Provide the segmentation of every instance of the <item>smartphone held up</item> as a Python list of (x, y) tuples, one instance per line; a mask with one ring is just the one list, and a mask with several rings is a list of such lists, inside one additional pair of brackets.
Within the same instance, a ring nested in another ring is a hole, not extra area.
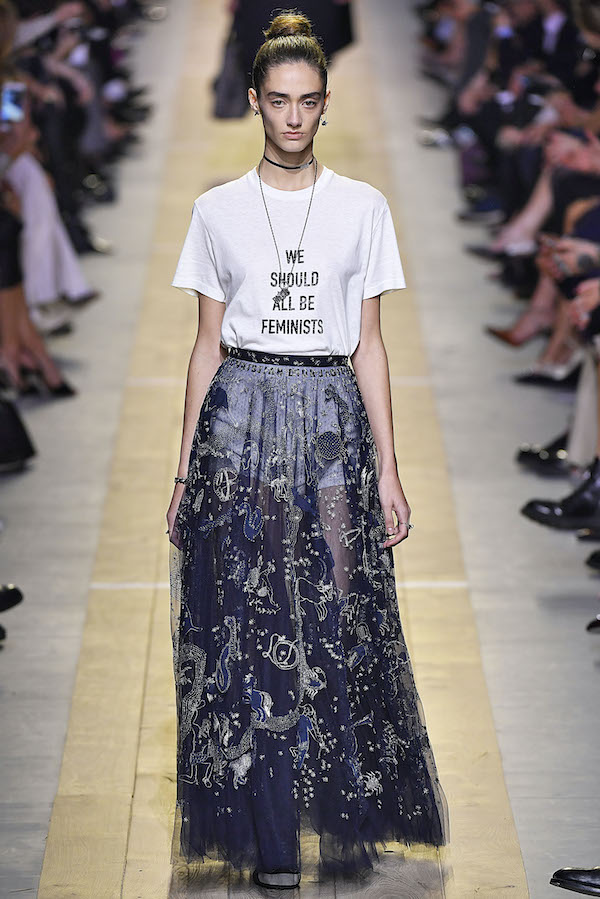
[(25, 116), (26, 86), (23, 82), (15, 81), (6, 81), (2, 86), (0, 94), (0, 131), (10, 131), (13, 124), (23, 121)]

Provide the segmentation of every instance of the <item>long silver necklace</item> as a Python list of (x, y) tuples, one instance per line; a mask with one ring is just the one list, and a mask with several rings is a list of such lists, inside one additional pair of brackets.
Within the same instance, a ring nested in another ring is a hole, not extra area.
[[(262, 163), (262, 158), (258, 167), (258, 175), (260, 188), (264, 206), (271, 232), (277, 255), (279, 268), (279, 278), (280, 290), (272, 299), (279, 302), (287, 298), (290, 294), (289, 288), (284, 284), (282, 284), (282, 267), (280, 254), (266, 201), (260, 172)], [(317, 177), (317, 160), (313, 156), (314, 164), (314, 176), (310, 199), (304, 224), (296, 252), (293, 261), (290, 277), (293, 275), (294, 268), (297, 260), (307, 224), (312, 204)]]

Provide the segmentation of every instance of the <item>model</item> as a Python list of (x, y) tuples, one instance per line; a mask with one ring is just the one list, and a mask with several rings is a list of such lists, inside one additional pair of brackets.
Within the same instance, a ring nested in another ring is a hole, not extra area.
[(398, 476), (394, 451), (388, 363), (379, 325), (380, 295), (406, 286), (387, 198), (369, 184), (336, 174), (313, 157), (313, 141), (329, 105), (326, 58), (306, 16), (294, 11), (273, 19), (255, 59), (249, 101), (265, 130), (264, 154), (257, 167), (236, 180), (214, 187), (197, 198), (172, 284), (199, 299), (199, 329), (189, 365), (179, 468), (168, 514), (178, 733), (176, 834), (183, 859), (222, 858), (238, 869), (252, 868), (256, 884), (287, 889), (300, 883), (301, 834), (320, 834), (320, 872), (368, 872), (384, 841), (441, 845), (447, 839), (447, 814), (401, 628), (395, 588), (392, 548), (408, 536), (410, 512)]

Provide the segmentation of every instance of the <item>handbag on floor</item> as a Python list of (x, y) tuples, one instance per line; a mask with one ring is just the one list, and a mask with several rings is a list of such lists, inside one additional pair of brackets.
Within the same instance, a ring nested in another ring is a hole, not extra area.
[(22, 468), (25, 461), (38, 453), (14, 404), (5, 398), (0, 397), (0, 472), (5, 472)]

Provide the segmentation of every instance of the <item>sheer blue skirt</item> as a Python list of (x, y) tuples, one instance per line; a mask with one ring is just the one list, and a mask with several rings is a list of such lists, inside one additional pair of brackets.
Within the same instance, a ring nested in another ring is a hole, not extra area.
[(378, 493), (375, 443), (355, 375), (346, 357), (281, 357), (234, 349), (219, 367), (206, 393), (193, 438), (186, 485), (170, 538), (171, 612), (177, 709), (177, 853), (183, 860), (223, 859), (239, 870), (256, 866), (262, 871), (301, 870), (302, 833), (320, 834), (320, 870), (358, 874), (371, 869), (379, 845), (390, 841), (442, 845), (447, 840), (447, 815), (399, 617), (391, 549), (382, 548), (386, 530)]

